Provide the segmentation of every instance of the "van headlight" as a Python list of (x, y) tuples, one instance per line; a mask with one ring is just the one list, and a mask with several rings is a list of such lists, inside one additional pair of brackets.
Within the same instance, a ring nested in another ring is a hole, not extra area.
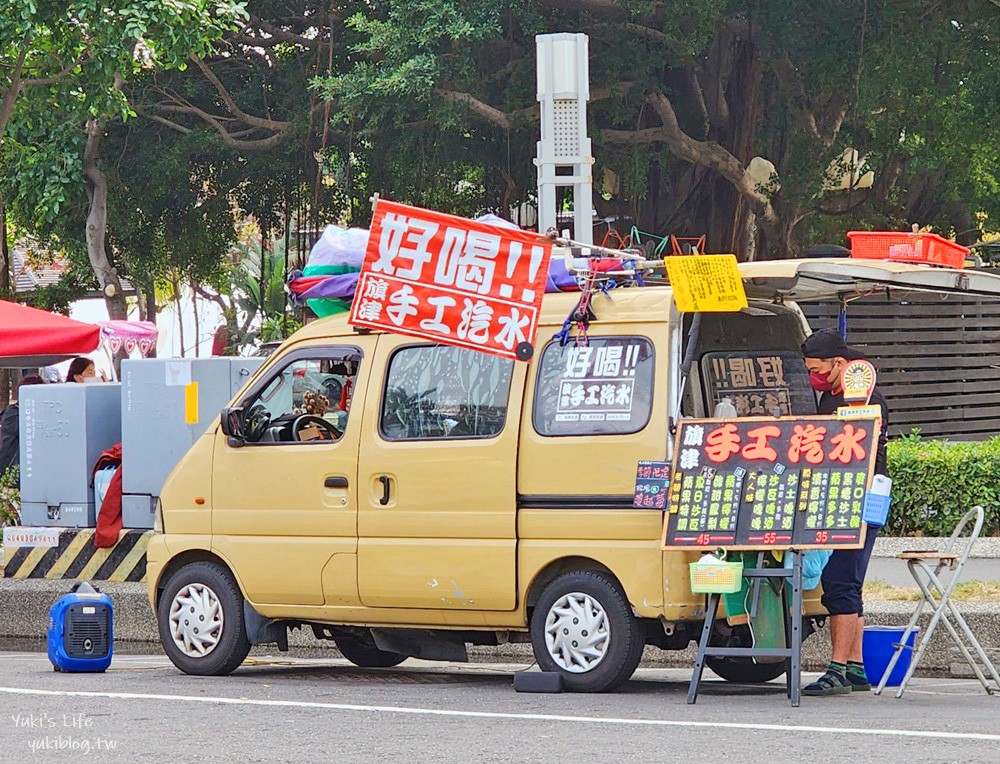
[(154, 510), (153, 531), (156, 533), (163, 533), (164, 529), (161, 500), (157, 497), (154, 504)]

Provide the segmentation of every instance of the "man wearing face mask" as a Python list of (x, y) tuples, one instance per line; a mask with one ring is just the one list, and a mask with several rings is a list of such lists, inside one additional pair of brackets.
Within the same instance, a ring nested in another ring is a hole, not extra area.
[[(816, 681), (803, 689), (803, 694), (814, 696), (836, 695), (870, 690), (871, 686), (865, 673), (862, 656), (862, 641), (864, 626), (862, 588), (878, 529), (869, 527), (863, 549), (834, 550), (822, 574), (823, 595), (822, 602), (830, 615), (832, 650), (831, 662), (826, 672)], [(864, 358), (861, 352), (847, 345), (835, 329), (824, 329), (809, 336), (801, 347), (813, 389), (821, 393), (817, 412), (822, 415), (832, 415), (845, 404), (841, 380), (842, 373), (849, 362)], [(888, 411), (885, 399), (876, 385), (869, 404), (880, 406), (882, 413), (882, 427), (878, 442), (875, 465), (876, 474), (886, 475)]]

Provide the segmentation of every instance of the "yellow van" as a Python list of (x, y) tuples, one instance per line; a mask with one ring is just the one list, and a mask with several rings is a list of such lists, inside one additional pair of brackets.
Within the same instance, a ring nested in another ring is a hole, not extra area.
[[(660, 550), (662, 511), (632, 508), (637, 461), (669, 459), (676, 418), (736, 410), (737, 415), (816, 412), (799, 348), (809, 329), (795, 300), (838, 300), (889, 288), (895, 296), (912, 289), (997, 295), (1000, 278), (984, 274), (885, 262), (816, 259), (741, 265), (750, 307), (738, 313), (704, 314), (698, 323), (676, 311), (669, 286), (622, 289), (595, 298), (585, 340), (562, 331), (579, 295), (546, 294), (534, 360), (524, 363), (397, 335), (355, 331), (342, 316), (315, 321), (281, 346), (178, 465), (162, 491), (155, 533), (149, 543), (147, 577), (164, 650), (177, 667), (190, 674), (225, 675), (239, 666), (254, 643), (274, 643), (286, 650), (288, 627), (309, 627), (318, 638), (334, 640), (344, 656), (359, 666), (393, 666), (408, 657), (465, 660), (467, 645), (530, 641), (541, 669), (560, 672), (568, 690), (605, 692), (631, 677), (646, 645), (681, 650), (697, 637), (704, 617), (705, 596), (690, 593), (688, 566), (694, 554)], [(784, 664), (715, 657), (708, 666), (731, 681), (766, 681), (783, 673)], [(717, 639), (734, 646), (748, 645), (749, 629), (717, 622)], [(806, 593), (806, 624), (822, 612), (816, 590)]]

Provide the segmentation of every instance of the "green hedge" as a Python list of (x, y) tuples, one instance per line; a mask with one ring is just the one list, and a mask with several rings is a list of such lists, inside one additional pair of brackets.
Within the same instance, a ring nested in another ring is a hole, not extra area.
[(981, 442), (952, 442), (925, 440), (915, 434), (888, 443), (888, 469), (893, 482), (893, 502), (885, 533), (895, 535), (949, 536), (964, 512), (977, 505), (983, 506), (986, 514), (982, 535), (1000, 535), (1000, 436)]

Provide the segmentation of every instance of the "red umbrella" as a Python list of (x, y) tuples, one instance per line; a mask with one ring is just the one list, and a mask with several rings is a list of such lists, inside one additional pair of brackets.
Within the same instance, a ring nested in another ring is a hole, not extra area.
[(101, 340), (101, 329), (98, 325), (83, 323), (55, 314), (18, 304), (0, 300), (0, 367), (30, 367), (51, 365), (65, 360), (73, 356), (91, 353), (99, 347)]

